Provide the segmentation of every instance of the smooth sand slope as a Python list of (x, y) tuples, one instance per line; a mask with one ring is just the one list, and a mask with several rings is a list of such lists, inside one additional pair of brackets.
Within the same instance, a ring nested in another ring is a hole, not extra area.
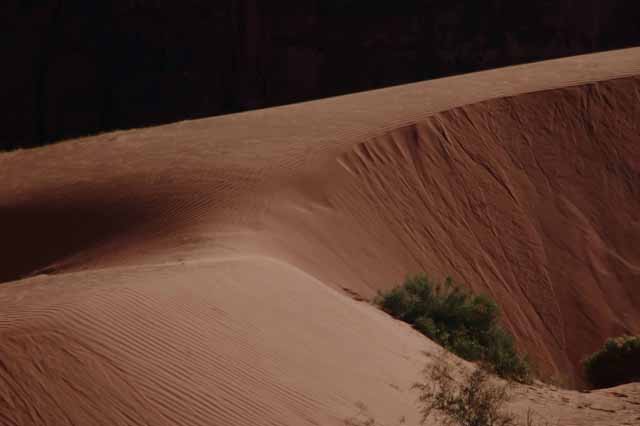
[[(380, 422), (416, 424), (415, 394), (408, 389), (437, 345), (362, 301), (398, 283), (407, 273), (426, 272), (438, 278), (449, 275), (497, 298), (505, 312), (504, 320), (545, 374), (572, 385), (580, 384), (578, 362), (611, 335), (640, 332), (640, 136), (640, 48), (484, 72), (267, 110), (102, 135), (43, 148), (0, 154), (0, 228), (2, 255), (0, 282), (0, 424), (14, 425), (197, 425), (340, 424), (363, 406)], [(514, 410), (537, 409), (561, 424), (633, 425), (640, 420), (640, 385), (583, 394), (540, 386), (520, 388)]]

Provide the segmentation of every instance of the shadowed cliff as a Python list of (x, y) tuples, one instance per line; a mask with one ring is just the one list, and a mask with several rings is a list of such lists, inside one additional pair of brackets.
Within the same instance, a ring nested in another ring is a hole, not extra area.
[(1, 8), (4, 50), (10, 54), (0, 72), (6, 84), (0, 90), (3, 111), (0, 149), (35, 146), (66, 138), (115, 129), (130, 128), (289, 103), (519, 63), (636, 45), (640, 42), (640, 4), (633, 0), (532, 2), (439, 0), (395, 2), (333, 1), (288, 1), (262, 2), (247, 0), (210, 2), (191, 0), (181, 2), (141, 1), (90, 2), (75, 0), (22, 1), (8, 0)]

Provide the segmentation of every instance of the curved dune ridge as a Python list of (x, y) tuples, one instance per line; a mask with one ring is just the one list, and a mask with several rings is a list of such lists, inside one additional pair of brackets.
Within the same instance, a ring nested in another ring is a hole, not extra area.
[[(449, 276), (495, 298), (504, 309), (504, 321), (544, 375), (574, 386), (581, 385), (579, 363), (609, 336), (640, 332), (640, 218), (640, 48), (513, 67), (254, 112), (101, 135), (42, 148), (0, 154), (0, 229), (3, 251), (0, 282), (0, 425), (154, 425), (339, 424), (363, 410), (383, 424), (416, 423), (418, 415), (412, 386), (428, 356), (437, 353), (437, 345), (363, 301), (393, 286), (410, 273), (425, 272), (437, 278)], [(522, 413), (531, 407), (564, 424), (633, 424), (640, 416), (640, 385), (585, 394), (539, 385), (520, 388), (513, 409)]]

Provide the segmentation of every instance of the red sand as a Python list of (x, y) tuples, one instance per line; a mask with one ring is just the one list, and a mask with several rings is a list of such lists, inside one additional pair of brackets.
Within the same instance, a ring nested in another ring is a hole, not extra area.
[[(640, 332), (640, 247), (635, 243), (640, 235), (640, 48), (491, 71), (261, 111), (108, 134), (0, 156), (0, 233), (4, 249), (0, 291), (0, 425), (164, 424), (202, 425), (289, 424), (342, 424), (361, 401), (379, 421), (394, 425), (401, 416), (416, 423), (415, 395), (409, 389), (424, 361), (421, 351), (436, 352), (437, 345), (365, 303), (354, 301), (399, 283), (406, 274), (423, 271), (438, 278), (449, 275), (497, 298), (521, 347), (531, 353), (543, 373), (576, 385), (580, 358), (596, 349), (607, 336)], [(541, 386), (523, 388), (514, 410), (538, 410), (562, 424), (635, 424), (640, 418), (640, 386), (633, 384), (615, 390), (584, 394)]]

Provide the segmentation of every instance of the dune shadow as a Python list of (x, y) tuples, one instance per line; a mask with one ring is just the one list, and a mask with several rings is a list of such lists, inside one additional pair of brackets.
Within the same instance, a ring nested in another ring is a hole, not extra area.
[(119, 237), (135, 233), (148, 224), (152, 217), (150, 209), (141, 202), (102, 198), (98, 197), (100, 191), (96, 190), (95, 195), (52, 200), (41, 199), (12, 206), (0, 206), (0, 229), (2, 253), (2, 262), (0, 266), (0, 283), (16, 280), (40, 273), (56, 271), (58, 265), (71, 257), (89, 253), (94, 249)]

